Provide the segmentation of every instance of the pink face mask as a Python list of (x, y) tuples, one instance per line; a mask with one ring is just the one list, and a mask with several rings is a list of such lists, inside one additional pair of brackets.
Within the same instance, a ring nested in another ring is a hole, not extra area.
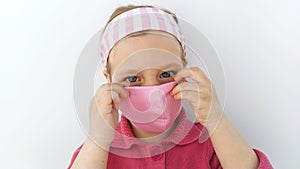
[(181, 111), (182, 105), (180, 100), (175, 100), (169, 93), (174, 87), (178, 83), (174, 81), (175, 82), (171, 82), (156, 86), (142, 86), (124, 87), (129, 91), (129, 95), (126, 99), (122, 99), (119, 107), (124, 116), (129, 119), (133, 126), (145, 132), (154, 133), (162, 133), (169, 129)]

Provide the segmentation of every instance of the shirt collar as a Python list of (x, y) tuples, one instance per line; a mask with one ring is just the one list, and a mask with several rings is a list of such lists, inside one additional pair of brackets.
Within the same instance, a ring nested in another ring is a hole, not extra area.
[[(177, 125), (170, 135), (161, 142), (161, 144), (170, 144), (183, 145), (191, 143), (198, 139), (202, 131), (203, 127), (200, 123), (194, 123), (188, 119), (187, 119), (185, 110), (183, 107), (177, 119), (178, 120), (178, 124)], [(116, 133), (113, 141), (111, 145), (111, 147), (124, 149), (128, 149), (134, 145), (139, 145), (143, 146), (144, 145), (148, 143), (146, 143), (141, 141), (134, 137), (134, 133), (133, 135), (130, 125), (130, 124), (126, 118), (127, 117), (121, 116), (121, 119), (116, 129)]]

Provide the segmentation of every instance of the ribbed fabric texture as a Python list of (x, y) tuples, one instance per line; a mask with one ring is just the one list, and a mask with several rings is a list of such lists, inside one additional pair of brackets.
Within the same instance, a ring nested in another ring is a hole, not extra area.
[(137, 32), (147, 30), (157, 30), (161, 31), (166, 32), (174, 36), (180, 43), (184, 52), (184, 57), (186, 52), (186, 46), (183, 34), (179, 26), (176, 22), (172, 15), (169, 14), (158, 8), (152, 7), (144, 7), (132, 9), (121, 14), (116, 17), (111, 21), (103, 32), (100, 44), (100, 54), (101, 60), (103, 65), (106, 66), (108, 56), (110, 51), (117, 42), (128, 35)]
[[(178, 118), (178, 122), (177, 126), (168, 138), (162, 141), (161, 144), (152, 144), (139, 141), (135, 138), (130, 128), (130, 126), (126, 118), (122, 117), (120, 122), (116, 130), (120, 135), (117, 134), (111, 146), (107, 164), (107, 169), (220, 169), (222, 168), (218, 158), (215, 152), (211, 141), (208, 137), (206, 141), (199, 143), (199, 136), (207, 131), (200, 123), (194, 123), (188, 120), (183, 109)], [(266, 155), (262, 152), (256, 149), (253, 149), (257, 155), (260, 161), (258, 169), (271, 169), (273, 168)], [(70, 169), (80, 150), (83, 144), (82, 144), (74, 152), (68, 167)]]

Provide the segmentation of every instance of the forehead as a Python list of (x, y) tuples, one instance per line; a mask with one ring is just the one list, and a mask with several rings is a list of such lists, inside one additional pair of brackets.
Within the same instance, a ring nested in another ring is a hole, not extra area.
[(147, 33), (144, 33), (140, 35), (134, 36), (129, 36), (121, 40), (115, 45), (111, 51), (109, 56), (109, 60), (111, 68), (111, 73), (115, 72), (114, 71), (122, 62), (138, 52), (148, 50), (164, 51), (169, 53), (175, 57), (174, 59), (180, 59), (182, 52), (181, 46), (178, 40), (173, 36), (165, 32), (159, 31), (147, 31)]

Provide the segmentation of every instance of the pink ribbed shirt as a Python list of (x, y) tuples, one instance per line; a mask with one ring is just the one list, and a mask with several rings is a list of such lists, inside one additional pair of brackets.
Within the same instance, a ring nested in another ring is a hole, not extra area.
[[(211, 140), (208, 138), (203, 142), (199, 142), (199, 137), (208, 131), (199, 123), (194, 123), (187, 119), (184, 111), (178, 116), (178, 124), (169, 137), (168, 137), (159, 144), (153, 144), (142, 142), (134, 138), (134, 136), (131, 130), (130, 125), (126, 118), (122, 117), (120, 122), (117, 127), (116, 131), (128, 137), (121, 137), (117, 134), (111, 145), (107, 165), (107, 169), (220, 169), (222, 168), (218, 158), (214, 150)], [(258, 169), (271, 169), (273, 168), (265, 154), (257, 149), (253, 149), (260, 161)], [(80, 150), (83, 144), (82, 144), (74, 152), (68, 167), (70, 169)]]

